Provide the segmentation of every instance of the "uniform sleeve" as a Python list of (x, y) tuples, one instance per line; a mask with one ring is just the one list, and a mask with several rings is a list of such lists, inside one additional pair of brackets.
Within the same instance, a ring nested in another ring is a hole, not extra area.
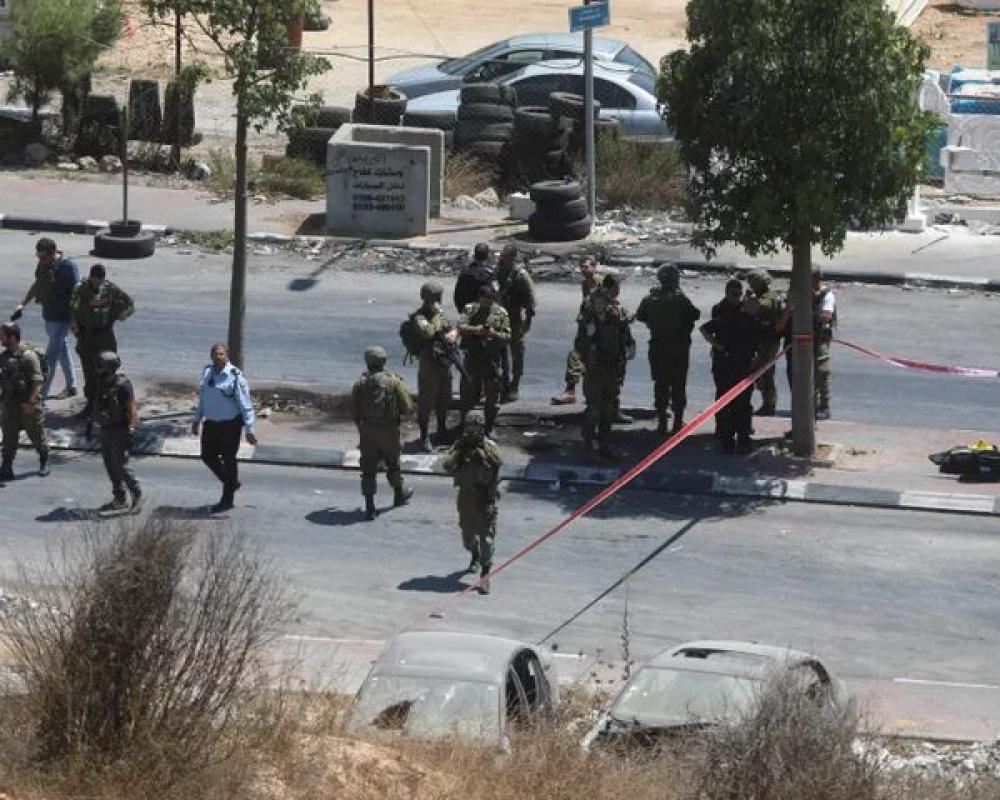
[(470, 319), (474, 311), (474, 304), (470, 304), (465, 306), (460, 317), (458, 329), (461, 334), (473, 333), (478, 332), (481, 326), (470, 324)]
[(453, 473), (457, 466), (458, 445), (456, 444), (451, 447), (443, 460), (441, 465), (444, 470), (449, 473)]
[(44, 377), (42, 373), (40, 361), (36, 353), (30, 350), (26, 350), (21, 360), (21, 365), (22, 375), (26, 383), (30, 384), (43, 382)]
[(496, 330), (497, 338), (504, 342), (509, 342), (511, 338), (510, 316), (505, 310), (500, 316), (500, 326), (498, 330)]
[(421, 338), (425, 340), (429, 340), (433, 339), (439, 327), (436, 321), (429, 320), (424, 313), (417, 311), (413, 318), (416, 324), (418, 333)]
[(690, 299), (685, 296), (685, 300), (687, 304), (687, 316), (689, 327), (693, 327), (696, 322), (701, 318), (701, 311), (694, 305)]
[(254, 434), (255, 414), (250, 391), (248, 383), (243, 375), (239, 374), (235, 379), (236, 388), (235, 397), (240, 410), (246, 432), (249, 434)]
[(487, 455), (492, 465), (499, 468), (503, 463), (503, 458), (502, 453), (498, 445), (495, 442), (489, 441), (486, 444), (486, 449)]
[(72, 290), (70, 304), (73, 321), (78, 325), (82, 324), (83, 320), (83, 292), (84, 282), (78, 282)]
[(533, 281), (530, 275), (525, 269), (520, 270), (523, 297), (522, 298), (522, 305), (529, 316), (534, 316), (536, 309), (536, 302), (537, 302), (535, 289)]
[(351, 393), (351, 416), (356, 426), (360, 426), (361, 420), (361, 400), (362, 382), (359, 380), (353, 385)]
[(649, 308), (651, 300), (649, 294), (646, 297), (642, 299), (636, 313), (636, 320), (648, 325), (649, 321)]
[(134, 314), (134, 303), (131, 297), (125, 292), (116, 286), (114, 299), (113, 316), (116, 321), (124, 321)]
[(398, 407), (401, 416), (409, 416), (414, 412), (415, 406), (412, 396), (406, 387), (401, 377), (397, 376), (395, 382), (398, 401)]

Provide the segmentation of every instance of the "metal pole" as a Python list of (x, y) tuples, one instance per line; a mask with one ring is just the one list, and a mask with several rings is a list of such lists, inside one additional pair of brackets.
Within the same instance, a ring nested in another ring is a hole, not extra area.
[(369, 94), (371, 97), (375, 83), (375, 37), (374, 14), (374, 0), (368, 0), (368, 74)]
[(129, 126), (129, 112), (127, 100), (122, 112), (122, 146), (123, 190), (123, 222), (127, 225), (129, 217), (128, 176), (128, 152)]
[[(586, 167), (586, 193), (588, 213), (593, 217), (596, 210), (596, 176), (595, 153), (594, 106), (593, 55), (593, 30), (588, 28), (584, 33), (584, 82), (585, 96), (584, 143)], [(591, 4), (592, 0), (585, 0), (586, 5)]]

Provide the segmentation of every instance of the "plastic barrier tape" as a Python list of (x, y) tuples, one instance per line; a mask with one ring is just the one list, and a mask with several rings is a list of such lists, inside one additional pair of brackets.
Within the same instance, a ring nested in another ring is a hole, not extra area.
[(888, 364), (901, 368), (939, 374), (948, 374), (976, 378), (1000, 378), (1000, 370), (975, 368), (934, 364), (895, 356), (889, 356), (874, 350), (840, 339), (833, 339), (837, 343)]

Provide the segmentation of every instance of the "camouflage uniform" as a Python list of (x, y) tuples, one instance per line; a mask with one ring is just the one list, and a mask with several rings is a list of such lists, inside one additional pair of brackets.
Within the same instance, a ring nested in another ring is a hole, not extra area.
[(479, 412), (471, 412), (466, 419), (462, 437), (451, 449), (443, 463), (444, 469), (453, 475), (454, 483), (458, 488), (457, 507), (463, 544), (471, 556), (469, 571), (479, 568), (483, 577), (489, 573), (493, 561), (497, 516), (496, 500), (500, 467), (503, 461), (499, 446), (485, 435), (485, 419)]
[[(753, 292), (755, 304), (754, 316), (758, 321), (761, 329), (756, 360), (753, 366), (754, 370), (775, 359), (781, 348), (780, 334), (774, 325), (780, 319), (784, 310), (784, 301), (780, 294), (770, 289), (770, 277), (765, 270), (755, 270), (746, 278)], [(772, 416), (777, 410), (777, 392), (775, 378), (775, 366), (773, 365), (757, 379), (756, 388), (760, 391), (762, 403), (756, 413), (762, 416)]]
[(700, 318), (700, 312), (679, 287), (679, 273), (674, 266), (672, 269), (661, 268), (660, 276), (661, 286), (653, 288), (641, 302), (636, 314), (636, 320), (643, 323), (649, 328), (650, 338), (648, 355), (654, 388), (654, 397), (659, 433), (667, 433), (667, 410), (669, 405), (674, 415), (673, 433), (683, 428), (683, 419), (686, 406), (686, 391), (692, 330), (696, 321)]
[[(464, 362), (468, 378), (463, 377), (461, 384), (461, 405), (463, 417), (484, 397), (485, 424), (487, 435), (492, 431), (499, 410), (502, 364), (502, 350), (509, 343), (511, 335), (509, 315), (503, 307), (495, 302), (488, 307), (478, 303), (471, 303), (465, 308), (458, 327), (461, 338), (461, 346), (465, 353)], [(486, 330), (493, 330), (493, 336), (488, 338), (479, 335)]]
[(73, 293), (71, 304), (74, 330), (77, 337), (77, 352), (80, 356), (85, 378), (84, 390), (88, 409), (92, 408), (98, 382), (96, 367), (97, 357), (103, 352), (117, 352), (117, 343), (113, 328), (115, 323), (129, 318), (134, 312), (134, 305), (130, 296), (110, 281), (104, 280), (96, 290), (89, 279), (84, 279), (78, 284)]
[(412, 493), (404, 485), (400, 464), (401, 447), (400, 438), (400, 418), (413, 412), (413, 401), (400, 376), (381, 370), (387, 360), (383, 348), (370, 348), (365, 354), (368, 370), (353, 385), (351, 395), (352, 417), (360, 433), (360, 455), (361, 489), (366, 501), (366, 513), (371, 520), (375, 517), (374, 499), (378, 466), (381, 461), (385, 461), (388, 484), (394, 489), (394, 505), (404, 504)]
[(46, 438), (40, 394), (37, 402), (30, 402), (32, 385), (41, 385), (44, 379), (40, 360), (34, 351), (20, 343), (13, 353), (5, 349), (0, 353), (0, 385), (2, 389), (2, 464), (0, 468), (0, 480), (13, 478), (12, 465), (16, 454), (20, 430), (25, 431), (39, 455), (42, 473), (46, 475), (49, 450)]
[(442, 346), (438, 339), (453, 327), (442, 312), (426, 304), (420, 307), (414, 314), (418, 332), (425, 343), (420, 351), (418, 363), (418, 383), (417, 416), (422, 438), (426, 437), (432, 410), (436, 413), (438, 434), (445, 434), (447, 426), (447, 413), (452, 395), (452, 380), (451, 363), (442, 351)]
[(108, 380), (101, 380), (94, 397), (93, 419), (100, 427), (102, 460), (112, 485), (113, 499), (104, 510), (114, 510), (124, 508), (126, 503), (126, 487), (133, 498), (133, 507), (137, 507), (141, 496), (140, 484), (129, 464), (131, 445), (131, 410), (135, 395), (131, 382), (123, 375), (111, 371)]
[[(565, 380), (567, 390), (575, 390), (576, 386), (584, 376), (585, 368), (582, 358), (574, 343), (574, 348), (568, 353)], [(596, 279), (582, 281), (581, 289), (583, 297), (577, 319), (579, 323), (579, 317), (584, 311), (586, 302), (591, 292), (600, 285)]]
[(514, 265), (507, 269), (500, 268), (497, 273), (500, 295), (500, 301), (510, 318), (511, 338), (509, 344), (512, 364), (512, 374), (508, 392), (512, 399), (517, 396), (524, 368), (525, 345), (524, 340), (536, 309), (536, 298), (533, 282), (528, 272), (523, 266)]
[(816, 413), (828, 418), (830, 409), (831, 355), (831, 347), (836, 321), (836, 307), (834, 303), (832, 322), (824, 324), (819, 317), (824, 303), (831, 294), (829, 287), (824, 286), (813, 293), (814, 359)]

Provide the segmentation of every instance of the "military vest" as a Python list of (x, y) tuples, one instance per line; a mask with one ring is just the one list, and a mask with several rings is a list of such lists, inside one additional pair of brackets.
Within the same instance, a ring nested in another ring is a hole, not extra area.
[(361, 379), (360, 406), (361, 420), (362, 424), (386, 424), (397, 425), (400, 416), (396, 389), (397, 377), (391, 373), (381, 372), (365, 374)]
[(123, 397), (126, 380), (121, 376), (116, 376), (115, 382), (108, 384), (101, 382), (95, 400), (93, 418), (96, 423), (103, 427), (110, 427), (127, 426), (129, 419), (129, 410), (126, 406)]
[[(13, 354), (3, 351), (0, 355), (0, 383), (4, 402), (10, 403), (17, 402), (22, 402), (28, 399), (29, 389), (27, 378), (25, 374), (24, 359), (28, 351), (38, 353), (22, 343)], [(44, 367), (42, 373), (44, 378)]]

